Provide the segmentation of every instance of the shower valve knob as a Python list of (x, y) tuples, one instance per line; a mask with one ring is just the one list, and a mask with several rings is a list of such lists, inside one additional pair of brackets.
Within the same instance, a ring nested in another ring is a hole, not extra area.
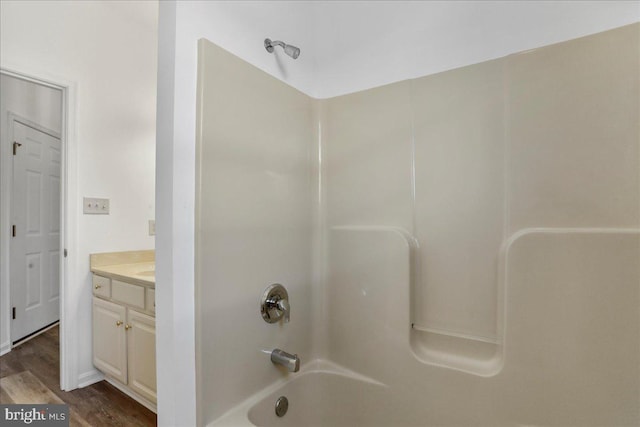
[(281, 284), (273, 284), (264, 291), (261, 301), (261, 314), (264, 320), (268, 323), (274, 323), (282, 319), (283, 319), (285, 323), (289, 322), (290, 316), (290, 305), (287, 291)]

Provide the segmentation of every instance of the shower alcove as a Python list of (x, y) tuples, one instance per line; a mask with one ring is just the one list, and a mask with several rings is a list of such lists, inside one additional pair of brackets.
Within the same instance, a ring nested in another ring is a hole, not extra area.
[[(196, 210), (196, 340), (199, 422), (204, 425), (324, 426), (547, 425), (567, 426), (636, 425), (640, 422), (640, 105), (640, 23), (449, 71), (328, 99), (313, 99), (204, 39), (198, 45), (198, 120)], [(289, 290), (291, 323), (269, 325), (261, 319), (258, 302), (264, 288), (280, 282)], [(268, 353), (276, 347), (300, 355), (302, 372), (286, 373), (271, 364)], [(271, 405), (286, 392), (291, 412), (278, 420)]]

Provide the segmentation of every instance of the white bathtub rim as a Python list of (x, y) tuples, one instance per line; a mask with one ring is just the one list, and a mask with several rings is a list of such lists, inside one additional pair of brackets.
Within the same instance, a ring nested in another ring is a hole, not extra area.
[[(314, 359), (303, 370), (303, 375), (314, 373), (322, 373), (341, 376), (357, 381), (371, 384), (382, 387), (389, 387), (385, 384), (372, 378), (359, 373), (329, 360), (323, 359)], [(301, 377), (299, 376), (295, 378)]]
[(367, 383), (380, 387), (387, 387), (389, 386), (376, 380), (346, 368), (331, 361), (323, 359), (315, 359), (303, 365), (299, 373), (291, 374), (277, 380), (268, 386), (255, 393), (239, 404), (230, 409), (218, 418), (207, 425), (209, 427), (235, 426), (240, 427), (250, 427), (255, 426), (249, 419), (249, 412), (253, 406), (260, 402), (274, 392), (289, 383), (311, 374), (318, 374), (333, 375), (347, 378), (355, 381)]

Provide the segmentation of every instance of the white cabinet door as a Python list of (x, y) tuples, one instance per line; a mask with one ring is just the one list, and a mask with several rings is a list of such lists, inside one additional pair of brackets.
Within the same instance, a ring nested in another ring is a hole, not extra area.
[(93, 363), (99, 370), (125, 384), (127, 383), (127, 346), (125, 330), (126, 310), (124, 306), (119, 305), (93, 297)]
[(156, 386), (155, 330), (155, 318), (129, 309), (127, 323), (128, 327), (128, 369), (129, 387), (133, 390), (154, 403), (157, 401)]

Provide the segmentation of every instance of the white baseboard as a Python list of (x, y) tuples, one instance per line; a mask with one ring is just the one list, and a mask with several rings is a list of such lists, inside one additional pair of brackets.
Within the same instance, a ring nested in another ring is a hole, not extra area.
[(11, 343), (10, 341), (6, 341), (0, 345), (0, 356), (10, 352), (12, 347), (11, 348)]
[(106, 381), (125, 394), (135, 400), (139, 403), (144, 406), (148, 409), (157, 414), (157, 405), (145, 398), (136, 393), (117, 381), (109, 377), (106, 377), (105, 380)]
[(103, 374), (99, 371), (95, 369), (84, 373), (83, 373), (78, 376), (78, 388), (82, 388), (101, 381), (105, 378)]

